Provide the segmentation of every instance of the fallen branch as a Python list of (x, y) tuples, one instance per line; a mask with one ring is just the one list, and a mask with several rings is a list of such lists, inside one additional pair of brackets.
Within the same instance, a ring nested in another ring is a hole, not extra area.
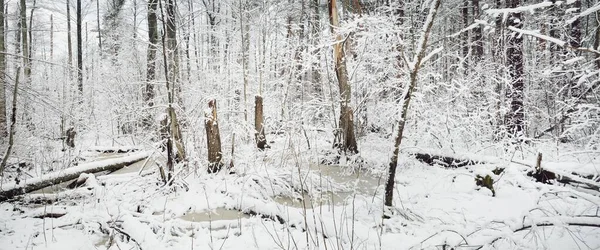
[(39, 177), (27, 179), (18, 184), (14, 183), (8, 184), (0, 187), (0, 202), (2, 202), (17, 196), (50, 186), (77, 178), (83, 173), (95, 173), (105, 171), (115, 171), (129, 165), (146, 158), (150, 155), (150, 152), (143, 152), (123, 157), (103, 160), (100, 161), (87, 163), (61, 171), (47, 174)]

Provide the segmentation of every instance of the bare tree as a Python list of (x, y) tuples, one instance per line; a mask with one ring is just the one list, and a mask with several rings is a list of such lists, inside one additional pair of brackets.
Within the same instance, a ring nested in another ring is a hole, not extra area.
[(82, 32), (82, 17), (81, 0), (77, 0), (77, 9), (76, 13), (77, 17), (77, 52), (77, 69), (78, 89), (81, 95), (83, 95), (83, 56), (82, 37), (83, 33)]
[(0, 0), (0, 22), (1, 20), (0, 27), (0, 137), (5, 138), (8, 134), (8, 127), (6, 113), (5, 83), (6, 66), (5, 51), (6, 53), (5, 45), (4, 26), (5, 22), (4, 9), (4, 0)]
[[(69, 69), (70, 69), (73, 60), (72, 59), (72, 48), (71, 29), (71, 25), (70, 6), (70, 0), (66, 0), (66, 7), (67, 27), (67, 37), (68, 63)], [(68, 75), (71, 76), (71, 74)]]
[[(154, 106), (154, 102), (153, 100), (155, 95), (154, 86), (154, 82), (156, 79), (156, 63), (158, 39), (157, 16), (157, 12), (158, 0), (148, 0), (147, 23), (148, 21), (148, 34), (149, 40), (147, 52), (147, 62), (146, 79), (146, 83), (143, 96), (143, 99), (146, 104), (150, 108)], [(151, 126), (152, 119), (151, 119), (150, 114), (143, 122), (145, 127), (148, 128)]]
[(389, 207), (393, 206), (393, 194), (396, 170), (400, 147), (402, 140), (410, 104), (411, 98), (416, 88), (419, 70), (424, 62), (425, 54), (427, 48), (427, 44), (437, 12), (441, 2), (441, 0), (434, 0), (431, 5), (427, 18), (424, 24), (425, 28), (421, 35), (417, 49), (415, 52), (414, 61), (409, 63), (410, 77), (410, 84), (407, 86), (403, 95), (403, 101), (401, 109), (400, 118), (397, 125), (397, 132), (394, 144), (394, 150), (389, 165), (388, 179), (387, 180), (385, 190), (385, 205)]
[[(524, 95), (524, 80), (523, 47), (523, 37), (519, 35), (515, 35), (509, 34), (507, 38), (507, 46), (506, 55), (511, 84), (507, 92), (507, 96), (510, 100), (510, 109), (511, 111), (508, 124), (509, 132), (514, 138), (521, 136), (524, 132), (524, 107), (523, 103)], [(522, 14), (519, 12), (514, 12), (509, 14), (508, 25), (519, 29), (522, 28), (523, 24)], [(520, 4), (520, 0), (507, 0), (508, 8), (517, 8)]]
[(358, 153), (358, 149), (354, 132), (353, 111), (350, 105), (351, 103), (351, 87), (349, 83), (348, 74), (346, 66), (346, 61), (344, 49), (345, 42), (341, 35), (336, 30), (339, 26), (339, 18), (337, 4), (337, 0), (329, 0), (329, 17), (332, 34), (335, 34), (336, 40), (333, 50), (336, 77), (337, 77), (340, 96), (340, 111), (339, 128), (336, 132), (335, 136), (336, 138), (335, 147), (345, 152), (352, 154)]

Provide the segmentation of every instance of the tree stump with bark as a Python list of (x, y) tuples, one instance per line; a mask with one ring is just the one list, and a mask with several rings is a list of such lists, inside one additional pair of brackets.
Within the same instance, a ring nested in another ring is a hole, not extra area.
[(75, 146), (74, 139), (75, 141), (76, 132), (74, 128), (75, 127), (70, 127), (65, 133), (65, 144), (69, 147), (74, 148)]
[(263, 123), (264, 118), (263, 117), (263, 99), (262, 97), (257, 95), (255, 98), (255, 132), (256, 144), (258, 149), (263, 150), (269, 147), (266, 140)]
[(221, 142), (219, 130), (218, 126), (217, 113), (216, 100), (213, 99), (208, 102), (209, 108), (205, 112), (205, 126), (207, 138), (208, 156), (209, 165), (208, 168), (208, 173), (215, 173), (221, 170), (223, 166), (222, 159)]

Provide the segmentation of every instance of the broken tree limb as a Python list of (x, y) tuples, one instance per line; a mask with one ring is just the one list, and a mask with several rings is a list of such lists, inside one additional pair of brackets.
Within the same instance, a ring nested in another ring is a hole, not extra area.
[(56, 184), (78, 178), (83, 173), (95, 173), (105, 171), (115, 171), (129, 165), (146, 158), (150, 156), (151, 152), (142, 152), (123, 157), (103, 160), (87, 163), (60, 171), (47, 174), (39, 177), (27, 179), (19, 184), (14, 183), (3, 185), (0, 189), (0, 202), (2, 202), (17, 196), (50, 186)]

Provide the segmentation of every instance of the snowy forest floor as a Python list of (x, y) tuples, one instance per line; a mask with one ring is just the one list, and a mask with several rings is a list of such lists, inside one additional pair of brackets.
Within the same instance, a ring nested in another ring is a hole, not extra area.
[[(0, 203), (0, 249), (269, 249), (449, 249), (453, 247), (466, 249), (600, 249), (600, 192), (570, 185), (539, 183), (525, 174), (535, 163), (537, 150), (545, 152), (544, 166), (560, 172), (599, 176), (600, 162), (594, 154), (570, 151), (562, 147), (559, 155), (556, 145), (526, 145), (508, 153), (511, 157), (469, 152), (456, 155), (488, 162), (460, 168), (448, 168), (428, 165), (417, 160), (407, 152), (422, 151), (414, 148), (403, 149), (395, 182), (394, 210), (384, 212), (392, 217), (384, 220), (383, 191), (390, 152), (390, 139), (369, 134), (360, 141), (360, 154), (337, 165), (320, 165), (332, 145), (323, 139), (311, 141), (314, 145), (309, 150), (302, 138), (269, 135), (272, 148), (262, 152), (255, 149), (251, 140), (236, 148), (233, 173), (206, 174), (206, 166), (193, 159), (187, 168), (176, 167), (177, 178), (172, 186), (164, 186), (159, 176), (157, 164), (164, 164), (164, 155), (155, 152), (142, 171), (133, 170), (88, 178), (84, 186), (73, 189), (48, 190), (27, 194), (19, 199)], [(496, 196), (489, 190), (475, 185), (476, 175), (493, 176)], [(491, 174), (495, 168), (505, 168), (500, 175)], [(91, 160), (103, 155), (87, 153), (86, 157)], [(319, 138), (318, 131), (309, 138)]]

